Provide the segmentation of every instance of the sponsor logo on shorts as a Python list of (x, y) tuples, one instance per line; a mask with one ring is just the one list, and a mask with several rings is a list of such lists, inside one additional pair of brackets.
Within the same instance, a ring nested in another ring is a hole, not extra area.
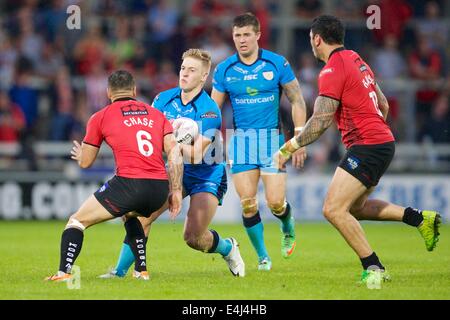
[(358, 167), (360, 160), (354, 157), (348, 157), (347, 160), (347, 165), (350, 169), (354, 170)]
[(97, 191), (101, 193), (105, 191), (108, 186), (108, 183), (105, 183), (99, 190), (100, 191)]

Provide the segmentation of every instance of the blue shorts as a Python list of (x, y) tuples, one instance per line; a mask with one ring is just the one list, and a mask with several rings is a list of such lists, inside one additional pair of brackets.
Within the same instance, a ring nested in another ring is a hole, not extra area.
[(202, 192), (207, 192), (212, 194), (217, 197), (220, 206), (222, 205), (222, 201), (227, 189), (227, 177), (224, 163), (217, 165), (186, 165), (184, 169), (183, 180), (183, 186), (187, 196)]
[(264, 129), (249, 133), (247, 130), (244, 134), (240, 133), (233, 135), (229, 144), (228, 154), (230, 165), (231, 173), (234, 174), (255, 169), (258, 169), (265, 173), (278, 173), (285, 172), (285, 170), (280, 170), (273, 165), (272, 156), (285, 142), (284, 134), (279, 134), (277, 129), (270, 130)]

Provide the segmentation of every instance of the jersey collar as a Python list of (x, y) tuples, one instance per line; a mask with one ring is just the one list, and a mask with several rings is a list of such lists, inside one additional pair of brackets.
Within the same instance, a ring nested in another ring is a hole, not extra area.
[(329, 54), (329, 56), (328, 61), (334, 53), (341, 51), (346, 50), (344, 46), (336, 48)]
[(203, 88), (189, 103), (185, 104), (183, 104), (182, 98), (181, 96), (182, 90), (183, 89), (179, 88), (179, 92), (178, 97), (182, 106), (184, 107), (190, 104), (195, 108), (193, 109), (197, 109), (195, 103), (195, 102), (205, 91)]
[(246, 66), (251, 66), (258, 62), (261, 58), (262, 54), (262, 50), (260, 47), (258, 50), (258, 56), (256, 60), (251, 64), (247, 64), (242, 61), (239, 55), (239, 53), (236, 53), (238, 60), (238, 61)]
[(121, 98), (115, 99), (115, 100), (111, 102), (115, 103), (114, 102), (122, 101), (126, 101), (131, 100), (136, 101), (136, 100), (135, 98), (127, 97), (123, 97)]

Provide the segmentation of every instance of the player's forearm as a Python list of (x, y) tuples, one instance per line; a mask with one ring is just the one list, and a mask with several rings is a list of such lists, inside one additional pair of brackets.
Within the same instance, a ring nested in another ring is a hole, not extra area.
[(183, 165), (182, 157), (180, 149), (178, 145), (175, 145), (168, 154), (168, 166), (169, 186), (171, 191), (178, 190), (182, 190)]
[(296, 129), (294, 134), (298, 134), (301, 128), (303, 128), (306, 122), (306, 105), (303, 98), (301, 99), (302, 100), (292, 104), (292, 117), (295, 129)]
[(305, 125), (302, 131), (286, 143), (280, 148), (280, 153), (286, 157), (290, 157), (292, 153), (302, 147), (312, 143), (318, 139), (326, 130), (332, 124), (334, 115), (339, 105), (339, 101), (327, 97), (319, 96), (315, 102), (314, 113)]
[(85, 169), (90, 168), (94, 163), (96, 159), (99, 149), (99, 148), (83, 143), (82, 144), (78, 157), (77, 161), (80, 168)]
[(296, 79), (284, 85), (283, 89), (292, 107), (292, 117), (295, 128), (304, 127), (306, 120), (306, 105), (298, 82)]
[(290, 140), (283, 145), (280, 149), (281, 154), (286, 157), (290, 157), (292, 153), (293, 153), (302, 147), (312, 143), (318, 139), (323, 133), (332, 123), (332, 117), (330, 122), (329, 119), (323, 119), (322, 117), (312, 116), (301, 131), (300, 133), (295, 136)]
[(215, 101), (219, 108), (223, 108), (222, 107), (225, 101), (225, 93), (220, 92), (217, 90), (213, 88), (211, 94), (211, 98)]

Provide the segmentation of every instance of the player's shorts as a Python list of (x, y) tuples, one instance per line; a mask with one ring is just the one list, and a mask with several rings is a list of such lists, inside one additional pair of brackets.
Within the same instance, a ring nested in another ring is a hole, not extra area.
[(245, 133), (236, 132), (231, 138), (228, 148), (228, 154), (230, 166), (230, 170), (232, 174), (258, 169), (264, 173), (284, 173), (286, 170), (281, 170), (275, 167), (273, 163), (272, 157), (285, 142), (284, 134), (279, 134), (278, 129), (267, 130), (267, 129), (248, 131), (253, 129), (246, 129)]
[(193, 166), (186, 166), (183, 175), (183, 185), (186, 196), (198, 193), (205, 192), (213, 194), (218, 200), (220, 205), (222, 205), (222, 201), (227, 189), (227, 177), (225, 167), (226, 166), (222, 164), (210, 166), (211, 165)]
[(395, 153), (395, 142), (387, 142), (387, 143), (372, 145), (354, 145), (349, 148), (339, 164), (339, 167), (343, 169), (356, 178), (368, 188), (370, 188), (377, 185), (380, 179), (387, 169), (388, 168)]
[(168, 180), (147, 179), (138, 179), (115, 176), (108, 181), (98, 190), (93, 194), (106, 210), (116, 217), (120, 217), (130, 212), (134, 211), (143, 216), (148, 217), (154, 212), (158, 210), (167, 200), (169, 192), (169, 184)]

